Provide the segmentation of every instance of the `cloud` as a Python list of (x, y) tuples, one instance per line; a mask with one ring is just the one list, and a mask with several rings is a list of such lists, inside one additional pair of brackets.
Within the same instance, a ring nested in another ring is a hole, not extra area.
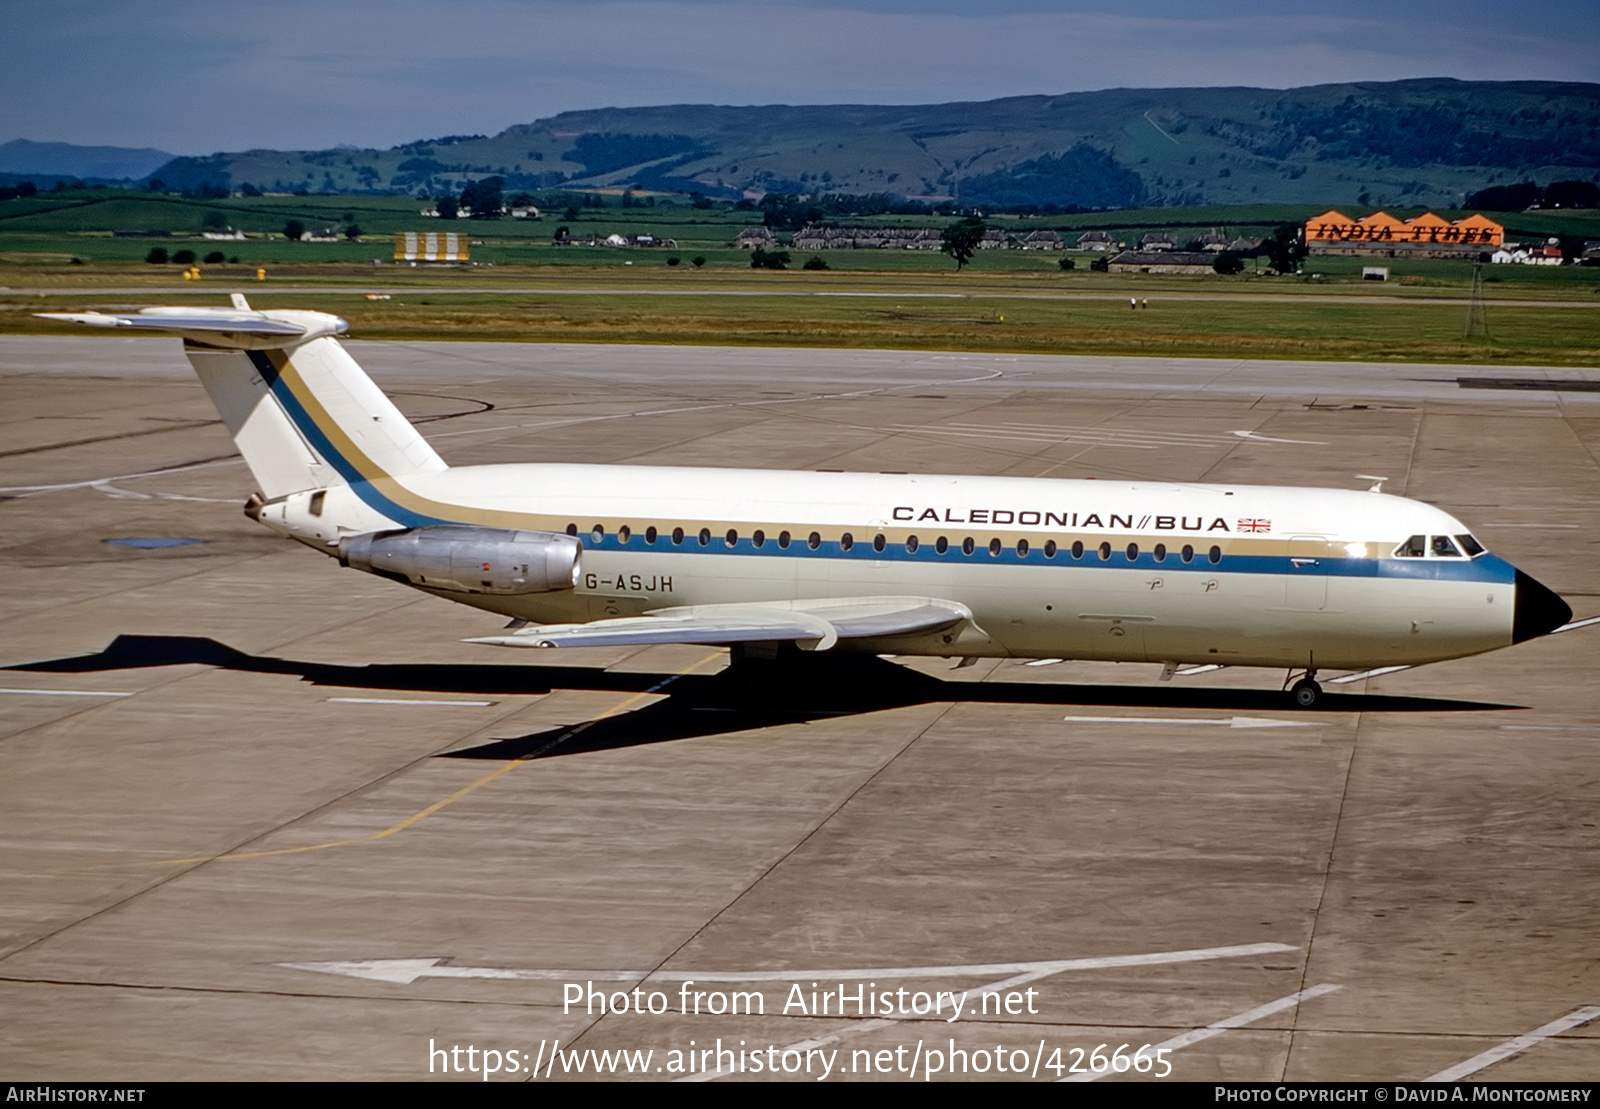
[(1234, 85), (1284, 87), (1325, 82), (1445, 75), (1473, 79), (1595, 80), (1600, 32), (1583, 4), (1545, 0), (1510, 11), (1478, 0), (1407, 5), (1399, 14), (1378, 3), (1302, 4), (1295, 14), (1251, 3), (1148, 3), (1133, 13), (1124, 5), (1001, 0), (982, 9), (956, 0), (771, 0), (755, 3), (712, 0), (628, 0), (594, 3), (548, 0), (278, 1), (271, 5), (219, 5), (192, 0), (149, 0), (134, 7), (92, 0), (19, 8), (0, 47), (0, 137), (156, 146), (191, 153), (254, 147), (319, 148), (341, 142), (382, 146), (445, 133), (486, 133), (569, 109), (672, 103), (926, 103), (1105, 88)]

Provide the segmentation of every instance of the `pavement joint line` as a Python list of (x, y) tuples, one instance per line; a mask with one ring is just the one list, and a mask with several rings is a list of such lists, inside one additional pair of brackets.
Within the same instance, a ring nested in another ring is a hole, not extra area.
[(1585, 1006), (1519, 1037), (1513, 1038), (1423, 1080), (1427, 1082), (1452, 1082), (1468, 1076), (1529, 1049), (1544, 1040), (1584, 1025), (1600, 1017), (1600, 1006)]
[(499, 702), (492, 700), (434, 700), (387, 698), (331, 697), (326, 699), (328, 703), (391, 705), (454, 706), (483, 707), (495, 705)]
[[(1200, 1028), (1189, 1031), (1152, 1046), (1151, 1051), (1175, 1051), (1258, 1021), (1282, 1011), (1297, 1008), (1301, 1003), (1341, 989), (1341, 985), (1326, 983), (1304, 989), (1280, 999), (1242, 1012)], [(1060, 1082), (1085, 1082), (1096, 1081), (1114, 1072), (1108, 1070), (1101, 1072), (1085, 1072), (1061, 1078)]]
[(602, 721), (626, 711), (642, 700), (658, 692), (681, 677), (722, 656), (722, 651), (715, 651), (682, 669), (646, 690), (636, 693), (609, 709), (565, 731), (555, 739), (535, 750), (508, 762), (487, 774), (383, 830), (368, 835), (293, 847), (247, 852), (232, 852), (219, 855), (159, 860), (162, 865), (200, 864), (298, 854), (380, 841), (407, 829), (574, 737)]

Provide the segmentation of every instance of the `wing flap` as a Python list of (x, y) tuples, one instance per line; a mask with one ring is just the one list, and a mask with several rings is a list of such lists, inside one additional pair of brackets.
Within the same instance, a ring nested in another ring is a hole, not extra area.
[(581, 623), (527, 626), (509, 635), (473, 638), (466, 642), (519, 647), (617, 646), (674, 643), (710, 645), (792, 641), (810, 650), (828, 650), (841, 639), (874, 639), (934, 633), (971, 619), (971, 612), (962, 605), (933, 598), (885, 597), (692, 606), (661, 609), (643, 616), (613, 618)]

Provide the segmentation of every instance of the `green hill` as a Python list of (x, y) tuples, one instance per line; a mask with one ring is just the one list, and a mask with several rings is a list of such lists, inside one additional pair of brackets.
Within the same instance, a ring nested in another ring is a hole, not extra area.
[(1600, 168), (1600, 85), (1546, 82), (1480, 82), (1424, 79), (1271, 90), (1249, 88), (1131, 89), (921, 106), (670, 106), (572, 111), (486, 136), (452, 136), (384, 150), (256, 151), (172, 160), (152, 175), (169, 188), (250, 185), (265, 191), (445, 193), (486, 175), (505, 176), (508, 189), (627, 186), (729, 197), (775, 192), (885, 193), (987, 206), (1030, 204), (1091, 208), (1286, 203), (1449, 207), (1460, 204), (1465, 194), (1497, 183), (1595, 178)]

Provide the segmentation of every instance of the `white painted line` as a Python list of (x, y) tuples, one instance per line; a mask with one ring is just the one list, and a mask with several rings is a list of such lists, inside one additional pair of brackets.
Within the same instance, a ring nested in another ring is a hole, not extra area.
[(1258, 441), (1287, 444), (1306, 445), (1327, 445), (1326, 443), (1315, 441), (1307, 441), (1269, 437), (1247, 430), (1235, 430), (1232, 434), (1240, 438)]
[(1357, 672), (1328, 680), (1326, 684), (1334, 685), (1352, 683), (1370, 678), (1411, 669), (1410, 665), (1396, 665)]
[(0, 688), (0, 694), (51, 696), (97, 697), (120, 698), (134, 696), (132, 692), (117, 692), (74, 690), (55, 690), (12, 688)]
[(1600, 1016), (1600, 1006), (1586, 1006), (1524, 1035), (1507, 1041), (1423, 1080), (1430, 1082), (1450, 1082), (1458, 1080), (1529, 1049), (1544, 1040), (1590, 1022)]
[(1556, 634), (1600, 623), (1600, 616), (1596, 616), (1576, 621), (1570, 622), (1554, 630), (1549, 634)]
[(1174, 672), (1178, 676), (1187, 676), (1219, 670), (1227, 668), (1226, 664), (1202, 664), (1179, 668)]
[[(1175, 1051), (1240, 1027), (1254, 1023), (1276, 1013), (1296, 1007), (1303, 1002), (1338, 990), (1342, 986), (1325, 983), (1245, 1011), (1198, 1029), (1187, 1032), (1152, 1046), (1151, 1052)], [(1059, 1080), (1063, 1082), (1082, 1082), (1095, 1081), (1115, 1072), (1108, 1071), (1099, 1073), (1089, 1072), (1072, 1075)]]
[[(804, 1051), (828, 1046), (897, 1024), (906, 1018), (898, 1016), (891, 1016), (854, 1023), (830, 1034), (806, 1039), (783, 1047), (780, 1051)], [(1023, 973), (977, 987), (970, 991), (980, 997), (1005, 990), (1050, 976), (1056, 972), (1047, 968)], [(735, 1075), (731, 1072), (703, 1072), (675, 1080), (679, 1082), (705, 1082)]]
[(1023, 665), (1031, 667), (1040, 667), (1058, 664), (1065, 660), (1058, 658), (1045, 658), (1028, 661)]
[(1600, 732), (1600, 727), (1592, 726), (1501, 726), (1500, 730), (1523, 732), (1572, 732), (1587, 733)]
[(330, 703), (401, 705), (461, 706), (478, 707), (492, 706), (498, 702), (490, 700), (438, 700), (359, 698), (327, 698)]
[(1091, 723), (1143, 724), (1228, 727), (1237, 729), (1321, 726), (1319, 721), (1296, 721), (1238, 716), (1225, 719), (1163, 718), (1084, 716), (1068, 716), (1063, 718), (1064, 722)]
[(569, 980), (577, 978), (607, 981), (661, 980), (672, 981), (722, 982), (788, 981), (803, 978), (876, 979), (971, 976), (997, 974), (1056, 974), (1064, 971), (1167, 964), (1283, 953), (1298, 950), (1295, 946), (1275, 943), (1254, 944), (1125, 955), (1033, 962), (903, 967), (729, 971), (681, 970), (619, 970), (467, 967), (441, 966), (441, 958), (412, 958), (276, 964), (286, 968), (406, 984), (423, 977), (507, 979), (520, 980)]

